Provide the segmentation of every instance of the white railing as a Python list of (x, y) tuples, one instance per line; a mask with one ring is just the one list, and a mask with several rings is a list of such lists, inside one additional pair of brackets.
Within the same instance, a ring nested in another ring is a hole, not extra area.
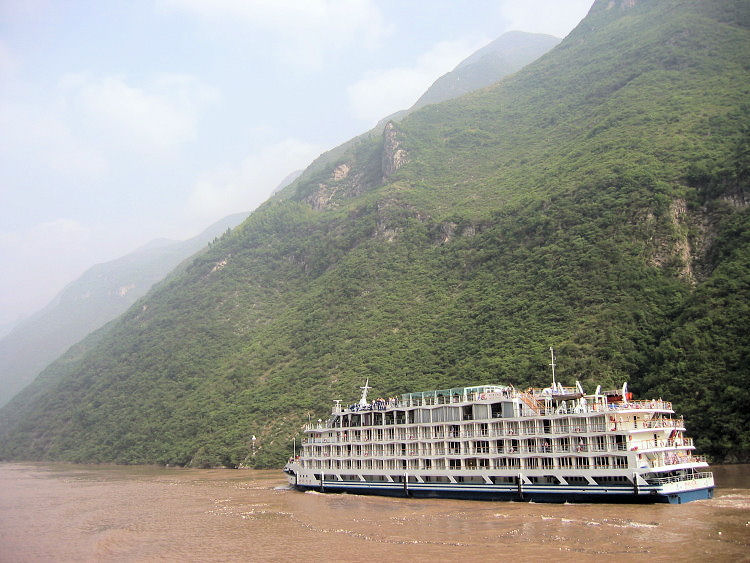
[[(544, 401), (550, 397), (517, 391), (513, 391), (502, 400), (519, 400), (528, 406), (531, 413), (523, 416), (530, 416), (564, 414), (585, 414), (597, 412), (619, 412), (627, 410), (659, 410), (672, 411), (672, 402), (660, 400), (632, 400), (627, 402), (609, 403), (589, 403), (585, 405), (578, 405), (567, 410), (559, 408), (545, 408)], [(493, 396), (482, 399), (481, 394), (471, 393), (455, 395), (406, 400), (399, 398), (390, 398), (382, 401), (376, 400), (362, 408), (357, 404), (334, 410), (336, 414), (349, 414), (391, 411), (397, 409), (405, 409), (411, 407), (416, 407), (466, 403), (496, 401), (498, 397)], [(309, 425), (311, 429), (316, 427), (314, 423)]]
[(712, 472), (696, 472), (696, 473), (678, 476), (645, 479), (650, 485), (661, 485), (670, 483), (712, 478), (713, 476)]

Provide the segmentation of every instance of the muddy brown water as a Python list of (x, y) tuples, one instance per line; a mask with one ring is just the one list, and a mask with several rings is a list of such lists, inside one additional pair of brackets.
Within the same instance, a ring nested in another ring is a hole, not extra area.
[(540, 504), (528, 503), (405, 499), (354, 495), (303, 493), (288, 489), (281, 471), (223, 470), (193, 470), (147, 467), (91, 466), (52, 464), (0, 464), (0, 561), (237, 561), (366, 561), (391, 560), (536, 561), (546, 559), (661, 561), (750, 561), (750, 465), (713, 466), (718, 486), (714, 499), (679, 505)]

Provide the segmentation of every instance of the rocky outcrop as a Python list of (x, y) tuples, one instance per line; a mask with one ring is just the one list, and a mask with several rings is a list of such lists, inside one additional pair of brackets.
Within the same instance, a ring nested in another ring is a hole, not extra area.
[(317, 188), (305, 199), (314, 209), (319, 210), (336, 207), (342, 199), (359, 195), (366, 189), (363, 173), (355, 168), (355, 166), (349, 163), (341, 163), (334, 168), (327, 181), (319, 183)]
[[(688, 211), (686, 201), (680, 197), (672, 202), (669, 208), (668, 215), (671, 228), (671, 235), (656, 237), (653, 241), (655, 250), (651, 260), (652, 265), (659, 267), (677, 266), (679, 276), (689, 282), (694, 284), (693, 257), (688, 231)], [(653, 220), (653, 215), (649, 214), (649, 220)]]
[(411, 219), (415, 219), (421, 222), (427, 222), (430, 217), (411, 206), (394, 198), (390, 198), (377, 203), (377, 221), (375, 230), (372, 236), (389, 242), (394, 242), (400, 233), (404, 231), (405, 222)]
[(407, 152), (401, 145), (398, 131), (392, 121), (386, 124), (383, 133), (382, 175), (382, 182), (386, 183), (391, 176), (400, 168), (409, 161)]

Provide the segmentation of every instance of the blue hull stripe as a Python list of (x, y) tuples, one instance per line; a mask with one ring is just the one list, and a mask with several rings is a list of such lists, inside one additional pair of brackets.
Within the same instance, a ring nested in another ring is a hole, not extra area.
[[(409, 483), (404, 488), (404, 483), (379, 482), (375, 483), (359, 482), (325, 481), (322, 489), (327, 492), (346, 492), (358, 494), (373, 494), (377, 495), (489, 500), (519, 500), (543, 502), (618, 502), (641, 503), (681, 503), (713, 497), (713, 487), (673, 493), (662, 493), (657, 486), (640, 486), (636, 494), (632, 486), (557, 486), (524, 484), (520, 491), (517, 485), (494, 486), (483, 484), (443, 484)], [(320, 486), (307, 486), (297, 485), (299, 490), (320, 490)]]

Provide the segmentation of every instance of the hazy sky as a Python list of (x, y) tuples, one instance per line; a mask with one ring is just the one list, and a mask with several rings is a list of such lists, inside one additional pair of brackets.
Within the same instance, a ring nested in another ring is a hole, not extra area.
[(227, 214), (254, 209), (289, 172), (304, 167), (319, 154), (372, 127), (382, 116), (410, 106), (433, 81), (475, 50), (510, 29), (565, 36), (586, 13), (593, 0), (172, 0), (86, 1), (0, 0), (0, 327), (44, 306), (61, 288), (93, 264), (114, 259), (157, 237), (187, 239)]

